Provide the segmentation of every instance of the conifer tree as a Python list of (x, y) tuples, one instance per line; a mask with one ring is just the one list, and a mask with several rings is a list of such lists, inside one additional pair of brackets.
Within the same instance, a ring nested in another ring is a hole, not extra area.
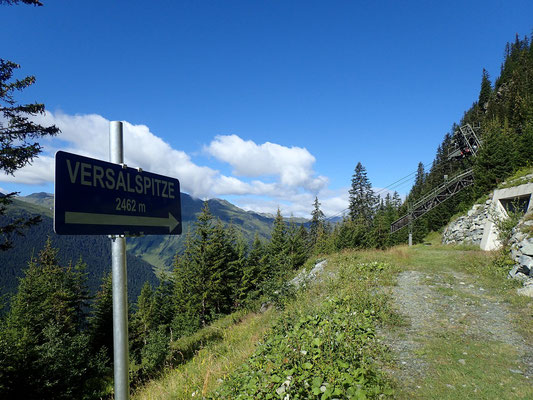
[(288, 255), (288, 246), (287, 227), (281, 213), (280, 209), (278, 208), (274, 223), (270, 241), (268, 247), (268, 273), (267, 280), (274, 280), (278, 279), (290, 270), (290, 261)]
[(299, 268), (306, 262), (308, 255), (308, 243), (307, 232), (303, 224), (297, 227), (293, 220), (288, 226), (287, 237), (287, 242), (288, 252), (287, 252), (289, 259), (290, 267), (293, 271)]
[(174, 283), (169, 279), (161, 279), (153, 294), (154, 309), (153, 322), (153, 327), (161, 327), (164, 332), (169, 335), (169, 338), (173, 338), (172, 326), (171, 325), (176, 310), (175, 308), (175, 304), (172, 300), (174, 292)]
[(318, 200), (318, 197), (315, 197), (315, 200), (313, 204), (314, 207), (311, 213), (312, 217), (309, 230), (309, 237), (310, 247), (312, 250), (315, 246), (318, 238), (319, 231), (324, 231), (323, 227), (325, 219), (325, 214), (321, 211), (320, 206), (321, 205)]
[(80, 318), (86, 308), (87, 294), (85, 286), (85, 276), (83, 264), (79, 262), (77, 266), (62, 267), (58, 265), (57, 256), (58, 250), (53, 248), (49, 239), (37, 259), (31, 259), (14, 297), (1, 338), (4, 346), (0, 346), (0, 353), (9, 348), (8, 352), (0, 355), (0, 398), (47, 399), (61, 399), (82, 398), (89, 385), (93, 385), (102, 371), (103, 365), (97, 359), (97, 355), (90, 357), (89, 335), (82, 331), (83, 318)]
[(225, 314), (230, 311), (233, 304), (233, 294), (231, 290), (235, 285), (235, 280), (237, 272), (232, 270), (233, 265), (230, 263), (235, 260), (237, 256), (235, 250), (232, 245), (233, 243), (227, 237), (224, 226), (221, 221), (217, 218), (209, 245), (206, 254), (206, 259), (210, 273), (208, 289), (208, 293), (206, 293), (206, 299), (211, 316)]
[(317, 239), (314, 247), (312, 250), (315, 255), (332, 253), (335, 249), (335, 239), (338, 234), (338, 225), (335, 225), (333, 232), (327, 221), (319, 227), (317, 234)]
[(367, 226), (371, 224), (377, 201), (368, 178), (366, 170), (362, 164), (359, 161), (355, 169), (352, 179), (351, 188), (349, 192), (349, 215), (351, 221), (356, 221)]
[(239, 295), (239, 301), (242, 303), (255, 300), (262, 294), (262, 283), (267, 279), (266, 270), (266, 251), (265, 246), (256, 232), (254, 240), (246, 262), (244, 266), (240, 284)]
[(112, 287), (111, 272), (104, 275), (100, 289), (97, 293), (92, 308), (92, 312), (89, 321), (89, 332), (91, 340), (91, 348), (93, 353), (100, 351), (103, 347), (105, 353), (110, 361), (113, 360), (113, 320)]
[(382, 249), (386, 247), (387, 243), (388, 234), (390, 226), (387, 217), (387, 207), (384, 201), (381, 199), (375, 215), (371, 232), (370, 247)]
[(477, 155), (474, 166), (475, 180), (475, 187), (477, 195), (481, 195), (495, 187), (499, 183), (503, 181), (513, 170), (514, 162), (513, 156), (514, 152), (514, 146), (511, 137), (505, 134), (497, 121), (492, 121), (485, 127), (484, 143)]
[(187, 237), (185, 253), (176, 259), (174, 270), (174, 290), (177, 312), (183, 315), (198, 315), (202, 325), (207, 324), (218, 314), (227, 312), (230, 308), (227, 299), (226, 281), (228, 268), (233, 256), (223, 225), (220, 221), (215, 223), (206, 200), (202, 211), (196, 221), (194, 234)]
[(186, 326), (191, 326), (195, 320), (189, 321), (193, 316), (198, 316), (198, 321), (201, 314), (201, 293), (199, 292), (202, 277), (197, 273), (193, 255), (194, 249), (193, 236), (190, 231), (186, 234), (184, 254), (176, 256), (174, 260), (173, 279), (174, 286), (173, 297), (176, 314), (173, 321), (173, 326), (175, 331), (179, 331)]
[[(0, 171), (7, 174), (12, 174), (29, 163), (41, 152), (42, 148), (36, 140), (43, 137), (56, 135), (60, 130), (55, 126), (45, 127), (31, 121), (30, 117), (40, 114), (44, 114), (45, 110), (44, 104), (35, 103), (31, 104), (17, 104), (14, 94), (21, 91), (35, 83), (35, 76), (28, 76), (22, 79), (13, 79), (14, 71), (21, 67), (17, 64), (0, 58)], [(23, 234), (23, 228), (40, 223), (40, 217), (36, 216), (28, 219), (20, 218), (0, 227), (0, 235), (3, 239), (3, 243), (0, 243), (0, 250), (7, 250), (12, 246), (11, 239), (12, 234)], [(10, 204), (15, 193), (8, 193), (0, 197), (0, 216), (5, 214), (6, 206)], [(34, 3), (28, 0), (24, 1)]]
[(419, 162), (417, 169), (417, 172), (415, 178), (415, 182), (413, 188), (411, 189), (410, 196), (411, 201), (415, 201), (423, 194), (424, 190), (424, 186), (426, 182), (427, 176), (425, 172), (424, 166), (422, 162)]
[[(156, 299), (154, 291), (148, 281), (143, 286), (137, 300), (137, 309), (133, 317), (132, 324), (135, 328), (138, 339), (145, 347), (146, 345), (150, 334), (158, 325), (156, 307), (157, 309)], [(167, 303), (170, 303), (171, 296), (165, 299)]]
[(228, 307), (235, 307), (240, 305), (242, 298), (241, 294), (243, 278), (248, 262), (248, 244), (242, 235), (237, 233), (234, 226), (230, 225), (228, 232), (227, 246), (229, 246), (228, 254), (229, 254), (226, 276), (227, 281), (225, 285), (226, 294), (225, 295)]
[(488, 104), (492, 91), (492, 86), (487, 69), (483, 68), (481, 85), (479, 97), (478, 102), (479, 106), (484, 110), (488, 109)]

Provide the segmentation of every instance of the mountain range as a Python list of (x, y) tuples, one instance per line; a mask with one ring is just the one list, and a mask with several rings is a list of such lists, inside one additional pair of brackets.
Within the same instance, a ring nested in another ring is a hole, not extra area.
[[(62, 265), (77, 261), (80, 257), (87, 265), (90, 293), (95, 293), (99, 286), (103, 275), (110, 270), (111, 257), (109, 239), (103, 235), (89, 236), (56, 235), (53, 231), (53, 217), (54, 195), (42, 192), (19, 197), (9, 206), (6, 215), (0, 217), (0, 223), (4, 224), (20, 216), (41, 215), (42, 223), (25, 230), (23, 237), (15, 236), (12, 249), (0, 253), (0, 263), (3, 267), (0, 273), (0, 292), (13, 292), (17, 286), (18, 281), (31, 258), (36, 257), (49, 236), (54, 247), (60, 249), (59, 258)], [(164, 271), (171, 270), (173, 257), (184, 249), (186, 233), (192, 229), (197, 216), (203, 208), (203, 201), (182, 193), (181, 200), (183, 234), (179, 236), (163, 235), (153, 235), (127, 238), (128, 292), (130, 299), (136, 299), (145, 280), (153, 285), (157, 285), (157, 277)], [(273, 216), (243, 210), (224, 200), (211, 198), (208, 202), (211, 213), (225, 224), (233, 224), (248, 242), (251, 242), (256, 234), (264, 240), (269, 240), (274, 218)], [(305, 219), (291, 219), (296, 223), (306, 223)]]

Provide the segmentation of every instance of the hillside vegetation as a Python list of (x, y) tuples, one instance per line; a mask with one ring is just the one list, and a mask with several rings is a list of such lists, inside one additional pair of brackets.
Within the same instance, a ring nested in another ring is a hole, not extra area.
[[(0, 224), (5, 224), (19, 217), (28, 218), (37, 215), (41, 217), (42, 222), (24, 230), (24, 237), (13, 237), (13, 247), (5, 251), (0, 251), (0, 263), (3, 267), (0, 271), (0, 293), (4, 295), (15, 291), (21, 278), (31, 259), (37, 256), (39, 252), (44, 246), (49, 237), (53, 245), (61, 250), (57, 257), (61, 265), (66, 265), (71, 262), (76, 263), (80, 258), (87, 264), (88, 288), (90, 293), (94, 295), (100, 287), (103, 276), (111, 271), (111, 249), (109, 239), (104, 236), (64, 236), (56, 235), (53, 231), (52, 211), (48, 208), (35, 204), (14, 200), (7, 210), (7, 214), (0, 217)], [(152, 270), (152, 266), (129, 252), (127, 256), (128, 276), (128, 296), (133, 301), (140, 293), (142, 286), (146, 282), (156, 285), (158, 281)]]
[(229, 326), (213, 326), (219, 333), (208, 338), (207, 330), (186, 342), (182, 340), (170, 346), (180, 350), (196, 341), (199, 351), (136, 392), (134, 399), (188, 399), (196, 397), (218, 399), (310, 399), (355, 398), (449, 399), (466, 398), (501, 399), (530, 398), (533, 394), (529, 379), (533, 370), (530, 347), (533, 304), (531, 299), (517, 296), (515, 290), (516, 283), (505, 278), (505, 271), (498, 267), (494, 255), (462, 247), (433, 246), (400, 247), (385, 251), (347, 251), (329, 256), (327, 268), (316, 282), (277, 301), (276, 306), (261, 314), (251, 313), (233, 318)]

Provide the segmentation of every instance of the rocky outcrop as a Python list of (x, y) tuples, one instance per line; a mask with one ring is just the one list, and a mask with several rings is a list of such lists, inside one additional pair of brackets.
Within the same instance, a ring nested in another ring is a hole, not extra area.
[[(530, 216), (533, 211), (529, 211), (520, 221), (516, 227), (512, 230), (511, 237), (509, 241), (510, 251), (509, 255), (515, 263), (512, 269), (508, 272), (508, 277), (523, 281), (525, 286), (517, 291), (520, 294), (533, 297), (533, 236), (527, 232), (531, 232), (533, 225), (533, 221)], [(458, 218), (450, 223), (446, 228), (443, 234), (442, 242), (445, 244), (469, 244), (480, 245), (482, 240), (486, 223), (491, 217), (490, 211), (492, 200), (488, 200), (483, 204), (475, 204), (467, 214)]]
[(313, 268), (309, 271), (303, 270), (295, 277), (288, 283), (293, 286), (297, 289), (304, 287), (310, 283), (319, 280), (324, 270), (324, 268), (327, 264), (327, 259), (318, 261)]
[(533, 237), (524, 232), (528, 230), (529, 227), (533, 226), (533, 220), (523, 220), (513, 229), (510, 241), (510, 255), (515, 264), (509, 273), (509, 277), (525, 281), (533, 278)]
[(444, 244), (469, 244), (480, 245), (483, 237), (485, 223), (489, 216), (489, 210), (491, 202), (489, 199), (483, 204), (475, 204), (467, 214), (456, 219), (449, 224), (444, 231), (442, 240)]

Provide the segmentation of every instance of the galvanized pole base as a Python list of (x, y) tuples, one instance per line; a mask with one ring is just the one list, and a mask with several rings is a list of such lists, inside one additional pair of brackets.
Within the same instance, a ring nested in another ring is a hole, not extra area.
[[(124, 236), (112, 236), (112, 287), (113, 309), (113, 331), (114, 375), (114, 400), (129, 400), (129, 366), (128, 323), (127, 286), (126, 255), (126, 241)], [(110, 122), (110, 161), (118, 164), (123, 162), (123, 141), (122, 122), (116, 121)]]

